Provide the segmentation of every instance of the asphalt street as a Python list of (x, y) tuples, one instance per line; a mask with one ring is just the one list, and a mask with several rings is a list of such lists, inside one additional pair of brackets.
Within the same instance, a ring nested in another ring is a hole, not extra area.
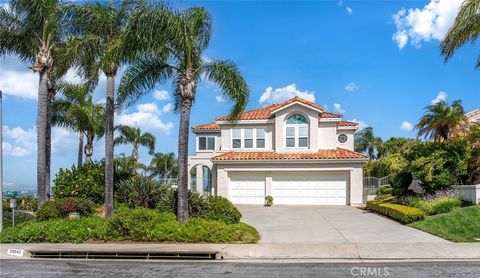
[(240, 263), (218, 262), (182, 262), (170, 261), (166, 262), (152, 261), (115, 261), (73, 260), (46, 260), (35, 259), (31, 260), (0, 260), (0, 277), (94, 277), (98, 278), (105, 277), (193, 277), (197, 278), (208, 277), (260, 277), (264, 278), (281, 277), (409, 277), (480, 277), (480, 262), (413, 262), (391, 263), (318, 263)]

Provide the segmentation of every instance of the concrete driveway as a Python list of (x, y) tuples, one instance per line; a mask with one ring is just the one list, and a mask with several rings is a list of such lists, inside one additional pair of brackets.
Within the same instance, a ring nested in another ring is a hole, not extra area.
[(449, 242), (442, 239), (415, 229), (403, 225), (378, 215), (359, 208), (347, 206), (274, 206), (270, 207), (241, 205), (237, 206), (243, 214), (242, 221), (255, 227), (260, 233), (262, 237), (260, 243), (380, 243), (393, 242), (397, 243), (430, 242)]

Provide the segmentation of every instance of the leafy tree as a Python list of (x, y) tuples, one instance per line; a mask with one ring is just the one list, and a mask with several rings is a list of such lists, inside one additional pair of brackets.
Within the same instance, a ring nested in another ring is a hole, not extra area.
[(158, 176), (166, 184), (167, 179), (177, 175), (178, 169), (177, 164), (177, 160), (174, 153), (155, 153), (150, 163), (149, 170), (153, 177)]
[(152, 134), (147, 132), (143, 133), (141, 132), (140, 128), (136, 128), (123, 125), (116, 127), (120, 134), (114, 141), (114, 145), (131, 144), (133, 148), (132, 152), (132, 156), (137, 162), (139, 157), (138, 154), (138, 150), (139, 146), (144, 146), (148, 148), (150, 154), (153, 154), (155, 146), (155, 138)]
[[(211, 33), (211, 18), (204, 8), (192, 8), (179, 12), (166, 13), (163, 8), (154, 6), (145, 10), (132, 23), (135, 29), (129, 34), (137, 34), (138, 40), (149, 43), (140, 43), (147, 48), (146, 54), (140, 57), (126, 71), (121, 81), (119, 89), (119, 97), (120, 103), (131, 104), (152, 89), (156, 84), (172, 79), (176, 104), (175, 109), (180, 112), (179, 138), (178, 145), (178, 206), (177, 215), (179, 222), (183, 223), (189, 218), (187, 194), (188, 190), (188, 145), (191, 108), (196, 96), (196, 89), (202, 77), (218, 84), (226, 97), (234, 101), (234, 105), (231, 114), (232, 121), (236, 119), (244, 109), (247, 103), (249, 94), (248, 86), (237, 67), (231, 60), (216, 60), (204, 59), (204, 52), (209, 44)], [(161, 41), (157, 38), (166, 38)]]
[(67, 71), (69, 64), (64, 60), (59, 58), (59, 53), (63, 52), (66, 46), (63, 40), (65, 36), (65, 21), (64, 12), (66, 7), (63, 1), (57, 0), (10, 0), (8, 7), (0, 7), (0, 55), (12, 54), (24, 61), (32, 64), (31, 69), (39, 75), (37, 122), (37, 191), (39, 208), (43, 205), (49, 197), (50, 185), (50, 161), (51, 141), (50, 102), (53, 98), (55, 93), (55, 80)]
[(396, 137), (392, 137), (387, 140), (381, 143), (381, 144), (378, 148), (378, 157), (382, 158), (381, 157), (393, 154), (402, 154), (406, 152), (414, 145), (420, 142), (419, 140), (410, 138)]
[(132, 62), (139, 52), (139, 48), (135, 41), (128, 41), (127, 36), (127, 26), (144, 2), (138, 1), (124, 0), (120, 1), (109, 1), (108, 3), (90, 2), (84, 5), (70, 7), (69, 16), (73, 18), (72, 31), (75, 35), (68, 42), (72, 45), (64, 55), (68, 57), (75, 57), (74, 61), (80, 65), (79, 69), (82, 74), (94, 87), (98, 81), (99, 72), (103, 73), (107, 79), (106, 96), (105, 139), (105, 216), (110, 217), (113, 212), (114, 161), (114, 108), (115, 78), (120, 67)]
[(127, 156), (123, 153), (115, 157), (114, 162), (115, 167), (114, 170), (115, 175), (115, 179), (117, 182), (130, 178), (130, 177), (138, 175), (138, 169), (144, 169), (145, 167), (144, 165), (140, 163), (132, 157), (131, 156)]
[(418, 137), (422, 136), (429, 140), (437, 142), (441, 142), (449, 139), (464, 132), (467, 124), (467, 121), (463, 107), (460, 100), (456, 100), (450, 106), (447, 101), (441, 101), (435, 104), (429, 105), (425, 108), (425, 112), (416, 126), (418, 130)]
[[(91, 158), (93, 153), (93, 143), (94, 139), (103, 136), (104, 130), (104, 125), (105, 113), (103, 105), (94, 103), (92, 94), (90, 93), (87, 85), (77, 85), (69, 83), (62, 83), (58, 85), (59, 91), (63, 92), (63, 98), (56, 99), (52, 104), (53, 118), (52, 117), (53, 124), (65, 127), (75, 132), (80, 133), (80, 140), (83, 141), (84, 135), (87, 139), (84, 149), (86, 160), (87, 163), (91, 162)], [(79, 160), (79, 165), (82, 163)]]
[[(480, 33), (480, 20), (479, 16), (480, 4), (480, 0), (465, 0), (462, 4), (452, 26), (441, 42), (441, 50), (442, 54), (445, 58), (446, 63), (453, 55), (457, 49), (468, 42), (475, 43)], [(480, 69), (480, 56), (479, 56), (475, 67)]]
[(374, 134), (373, 129), (372, 127), (368, 127), (355, 134), (355, 151), (360, 152), (364, 152), (368, 155), (370, 159), (372, 159), (376, 158), (379, 149), (382, 143), (382, 139), (380, 137), (376, 137)]

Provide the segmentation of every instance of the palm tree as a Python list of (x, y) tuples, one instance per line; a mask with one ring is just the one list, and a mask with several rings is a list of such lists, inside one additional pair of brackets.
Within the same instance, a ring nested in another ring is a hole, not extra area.
[(53, 124), (67, 128), (80, 134), (80, 140), (82, 143), (84, 135), (86, 139), (86, 143), (84, 147), (85, 159), (86, 163), (90, 163), (93, 152), (93, 143), (94, 139), (103, 136), (104, 130), (104, 125), (105, 113), (103, 105), (94, 103), (92, 94), (91, 94), (87, 85), (77, 85), (69, 83), (61, 83), (58, 87), (63, 94), (63, 98), (57, 99), (53, 102), (52, 106), (53, 116), (52, 120)]
[(149, 154), (153, 154), (155, 146), (155, 138), (152, 134), (147, 132), (143, 133), (141, 132), (140, 128), (136, 128), (124, 125), (120, 125), (115, 129), (118, 129), (120, 133), (119, 137), (115, 138), (114, 142), (114, 146), (124, 144), (131, 144), (133, 148), (132, 152), (132, 156), (137, 162), (139, 157), (138, 150), (139, 146), (146, 146), (149, 150)]
[(8, 8), (0, 6), (0, 55), (14, 54), (23, 61), (33, 64), (31, 68), (39, 76), (37, 122), (37, 191), (39, 208), (45, 203), (49, 195), (50, 161), (50, 134), (51, 130), (50, 119), (50, 102), (55, 93), (55, 78), (64, 74), (68, 68), (65, 63), (61, 63), (58, 58), (60, 53), (65, 45), (62, 40), (64, 36), (64, 12), (65, 6), (63, 1), (59, 0), (11, 0)]
[(91, 2), (81, 6), (75, 6), (70, 11), (70, 15), (73, 19), (72, 32), (76, 35), (68, 41), (72, 46), (65, 55), (69, 57), (76, 56), (76, 62), (80, 64), (80, 71), (90, 82), (92, 88), (98, 82), (99, 72), (103, 73), (107, 79), (106, 94), (105, 141), (105, 216), (109, 217), (113, 214), (114, 156), (114, 110), (115, 78), (119, 69), (133, 60), (138, 51), (135, 41), (128, 41), (126, 30), (130, 20), (139, 7), (143, 5), (143, 1), (123, 0), (119, 2), (111, 1), (107, 3)]
[[(132, 25), (138, 27), (130, 34), (137, 34), (139, 41), (146, 40), (151, 44), (143, 43), (148, 51), (131, 65), (122, 78), (119, 88), (119, 102), (130, 104), (154, 88), (156, 84), (169, 80), (173, 81), (175, 104), (175, 109), (180, 112), (180, 118), (178, 148), (178, 197), (177, 218), (180, 223), (184, 223), (188, 218), (188, 206), (187, 202), (188, 184), (188, 148), (190, 117), (191, 108), (196, 96), (196, 88), (202, 77), (218, 84), (225, 96), (235, 102), (231, 114), (232, 121), (236, 119), (246, 106), (249, 95), (249, 88), (235, 64), (229, 60), (217, 60), (203, 59), (203, 53), (208, 46), (211, 34), (211, 18), (204, 8), (191, 8), (181, 12), (175, 12), (171, 18), (164, 10), (154, 7), (144, 11), (140, 16), (136, 17)], [(154, 38), (167, 38), (159, 41)], [(142, 28), (148, 25), (148, 29)]]
[(152, 159), (148, 168), (151, 173), (153, 177), (157, 176), (161, 179), (164, 184), (166, 184), (168, 179), (177, 174), (178, 170), (177, 164), (177, 160), (174, 153), (154, 153)]
[(382, 143), (382, 139), (380, 137), (376, 137), (374, 134), (373, 129), (372, 127), (368, 127), (355, 134), (355, 151), (360, 152), (366, 152), (370, 159), (375, 159)]
[[(457, 49), (468, 42), (476, 43), (475, 42), (480, 33), (480, 18), (479, 14), (480, 6), (480, 0), (465, 0), (460, 8), (453, 25), (443, 39), (441, 43), (441, 53), (445, 58), (445, 63), (451, 58)], [(480, 56), (479, 56), (476, 63), (476, 68), (480, 68)]]
[(418, 131), (417, 135), (422, 138), (422, 136), (427, 140), (432, 140), (436, 142), (441, 142), (449, 139), (452, 137), (463, 133), (467, 126), (467, 120), (464, 114), (464, 110), (460, 100), (456, 100), (450, 106), (447, 101), (441, 101), (435, 104), (429, 105), (425, 108), (425, 112), (415, 127)]

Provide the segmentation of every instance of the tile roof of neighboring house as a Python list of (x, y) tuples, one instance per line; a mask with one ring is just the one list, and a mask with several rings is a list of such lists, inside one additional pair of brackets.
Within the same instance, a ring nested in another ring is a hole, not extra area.
[(473, 121), (477, 119), (478, 122), (480, 118), (480, 109), (475, 109), (477, 110), (474, 110), (465, 114), (465, 115), (469, 121)]
[(220, 126), (214, 122), (208, 124), (205, 124), (191, 127), (193, 128), (191, 129), (195, 131), (208, 130), (220, 130)]
[[(278, 109), (290, 104), (294, 102), (299, 102), (311, 106), (315, 108), (323, 111), (324, 109), (323, 107), (317, 104), (298, 97), (293, 98), (288, 100), (280, 104), (275, 104), (262, 108), (243, 112), (240, 116), (238, 120), (264, 120), (272, 118), (272, 112)], [(334, 113), (324, 112), (320, 115), (322, 119), (323, 118), (341, 118), (342, 115)], [(221, 121), (227, 121), (231, 118), (228, 116), (223, 116), (216, 119), (216, 120)]]
[(334, 159), (362, 159), (366, 158), (366, 155), (341, 148), (336, 149), (320, 150), (314, 153), (286, 153), (264, 152), (239, 152), (233, 151), (213, 157), (212, 160), (217, 161), (240, 161), (263, 160), (311, 160)]
[(354, 122), (344, 121), (342, 121), (338, 123), (338, 126), (347, 127), (354, 127), (358, 126), (358, 123)]

